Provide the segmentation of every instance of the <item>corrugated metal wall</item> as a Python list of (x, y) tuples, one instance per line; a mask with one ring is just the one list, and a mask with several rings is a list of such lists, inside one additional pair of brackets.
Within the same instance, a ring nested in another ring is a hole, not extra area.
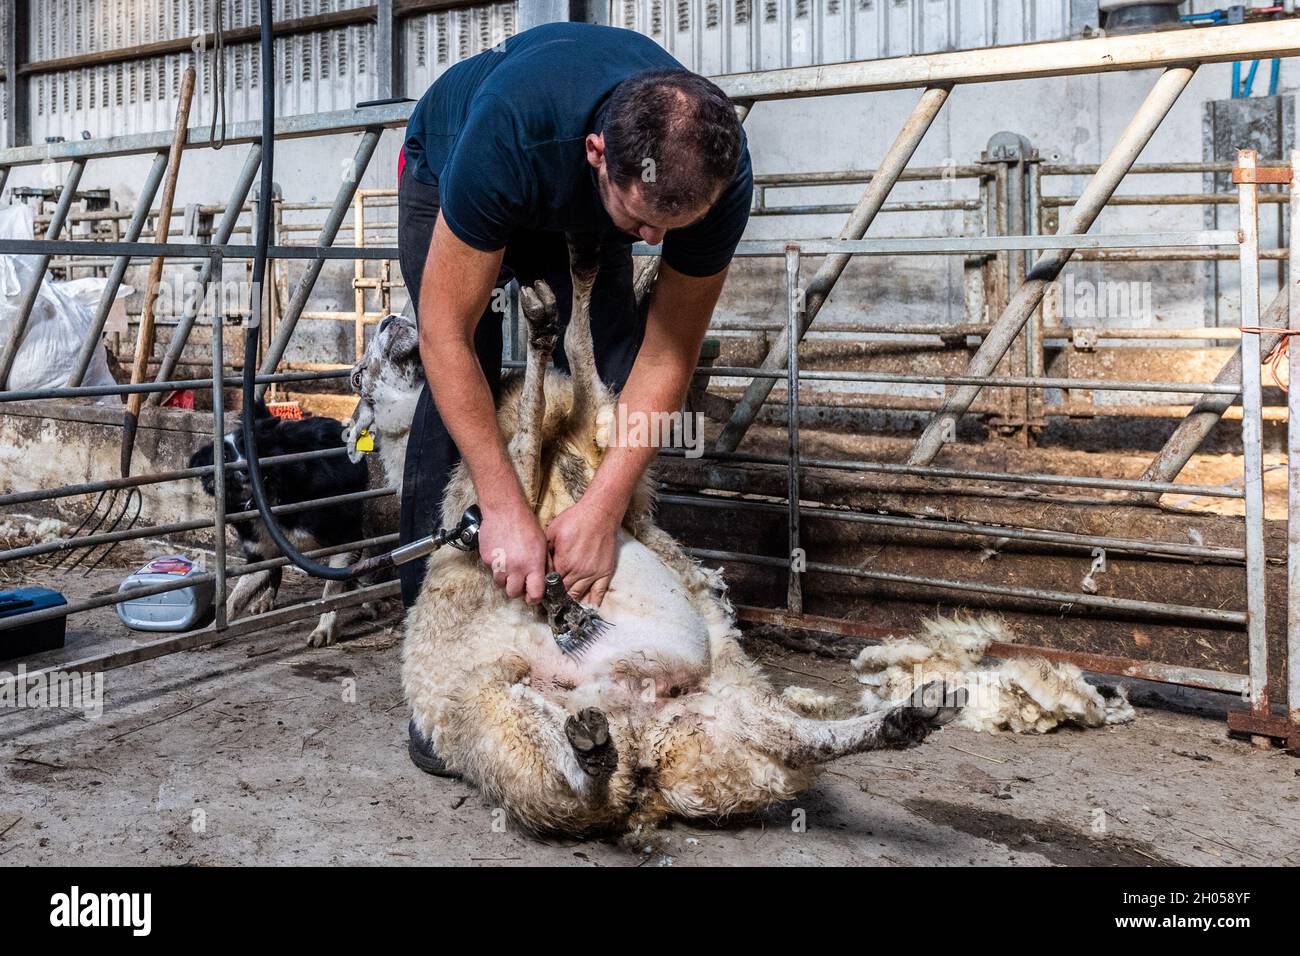
[[(8, 127), (9, 93), (10, 85), (7, 80), (0, 83), (0, 148), (8, 147)], [(8, 11), (4, 5), (0, 5), (0, 38), (8, 37), (9, 25), (7, 21)], [(7, 44), (0, 42), (0, 69), (4, 69), (8, 74), (9, 66), (6, 60), (7, 56)]]
[[(608, 22), (651, 35), (689, 67), (710, 74), (904, 55), (1068, 38), (1071, 30), (1071, 0), (609, 0)], [(85, 130), (93, 137), (166, 129), (172, 125), (184, 55), (170, 55), (33, 76), (29, 95), (33, 142), (52, 136), (77, 137)], [(30, 5), (32, 59), (47, 60), (195, 35), (210, 28), (212, 0), (44, 0)], [(284, 115), (344, 109), (376, 95), (375, 26), (366, 24), (277, 39), (277, 104)], [(414, 16), (404, 21), (402, 38), (405, 90), (416, 97), (446, 68), (515, 34), (519, 18), (516, 0)], [(255, 44), (241, 44), (225, 50), (228, 118), (233, 122), (260, 118), (260, 82)], [(286, 20), (370, 5), (374, 0), (275, 0), (278, 20)], [(199, 57), (199, 88), (193, 110), (197, 122), (211, 117), (214, 93), (210, 53)], [(256, 25), (256, 0), (225, 0), (227, 28)], [(1216, 0), (1195, 0), (1183, 9), (1213, 9)], [(8, 112), (8, 101), (0, 96), (0, 118)]]
[[(94, 137), (169, 128), (173, 123), (180, 77), (186, 55), (169, 55), (35, 76), (31, 83), (32, 138), (36, 143), (51, 135), (78, 136), (84, 129)], [(195, 35), (209, 29), (212, 3), (199, 0), (46, 0), (31, 7), (32, 60), (52, 59)], [(289, 114), (343, 109), (375, 95), (376, 77), (373, 61), (374, 25), (360, 25), (277, 39), (277, 102), (282, 113)], [(229, 46), (224, 53), (227, 73), (227, 108), (231, 122), (260, 118), (260, 77), (255, 44)], [(277, 18), (284, 20), (370, 5), (369, 0), (276, 0)], [(198, 61), (199, 80), (193, 115), (204, 120), (212, 115), (213, 83), (210, 52)], [(225, 0), (225, 27), (256, 25), (256, 0)]]
[(1060, 39), (1070, 34), (1070, 0), (610, 0), (610, 24), (634, 29), (653, 37), (689, 68), (708, 74), (727, 73)]
[(406, 20), (403, 53), (405, 88), (410, 96), (417, 97), (449, 66), (490, 48), (516, 33), (518, 20), (517, 5), (512, 1), (416, 16)]

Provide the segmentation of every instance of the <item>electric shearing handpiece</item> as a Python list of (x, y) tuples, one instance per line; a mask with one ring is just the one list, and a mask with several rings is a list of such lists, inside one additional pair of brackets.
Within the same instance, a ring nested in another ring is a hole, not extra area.
[[(602, 635), (609, 625), (596, 611), (580, 604), (569, 595), (559, 574), (553, 571), (546, 576), (545, 589), (541, 604), (557, 645), (566, 655), (578, 658)], [(361, 562), (357, 566), (359, 573), (369, 573), (394, 567), (426, 556), (446, 545), (465, 551), (476, 550), (479, 531), (483, 518), (478, 505), (472, 505), (464, 513), (456, 526), (439, 530), (433, 535), (417, 540), (378, 557)]]

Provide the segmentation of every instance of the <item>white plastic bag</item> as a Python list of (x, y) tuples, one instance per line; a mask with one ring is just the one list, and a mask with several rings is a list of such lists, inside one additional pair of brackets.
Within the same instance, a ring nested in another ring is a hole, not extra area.
[[(42, 283), (30, 315), (25, 334), (7, 383), (8, 390), (25, 390), (66, 386), (76, 368), (78, 352), (93, 322), (93, 310), (46, 277)], [(38, 264), (37, 256), (0, 256), (0, 343), (7, 343), (17, 323), (23, 288), (34, 274)], [(32, 210), (24, 205), (0, 207), (0, 239), (33, 239)], [(103, 346), (97, 348), (82, 384), (86, 386), (115, 385), (108, 368)], [(106, 404), (121, 404), (121, 396), (102, 396), (96, 401)]]
[[(91, 276), (55, 283), (56, 288), (75, 299), (93, 315), (98, 307), (104, 289), (108, 283), (108, 277)], [(134, 288), (123, 283), (119, 286), (114, 298), (115, 303), (133, 294)]]

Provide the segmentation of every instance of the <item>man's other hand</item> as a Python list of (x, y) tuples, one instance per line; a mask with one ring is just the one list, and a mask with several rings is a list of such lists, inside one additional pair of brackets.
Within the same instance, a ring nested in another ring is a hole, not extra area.
[(528, 604), (537, 604), (543, 596), (547, 569), (548, 542), (535, 514), (521, 501), (517, 509), (497, 508), (485, 511), (478, 538), (480, 554), (483, 561), (491, 566), (495, 582), (513, 599), (524, 595)]
[(621, 517), (585, 497), (554, 518), (546, 530), (551, 550), (551, 567), (563, 577), (566, 590), (577, 601), (600, 606), (615, 571), (618, 551), (617, 538)]

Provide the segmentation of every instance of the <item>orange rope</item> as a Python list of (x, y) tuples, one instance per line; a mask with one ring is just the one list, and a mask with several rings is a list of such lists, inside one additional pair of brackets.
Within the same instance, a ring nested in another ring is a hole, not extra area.
[(1292, 336), (1300, 335), (1300, 329), (1294, 329), (1275, 327), (1243, 327), (1239, 330), (1243, 333), (1266, 334), (1276, 334), (1280, 336), (1279, 342), (1263, 360), (1276, 386), (1284, 392), (1289, 392), (1288, 387), (1280, 380), (1279, 371), (1288, 354), (1288, 344)]

